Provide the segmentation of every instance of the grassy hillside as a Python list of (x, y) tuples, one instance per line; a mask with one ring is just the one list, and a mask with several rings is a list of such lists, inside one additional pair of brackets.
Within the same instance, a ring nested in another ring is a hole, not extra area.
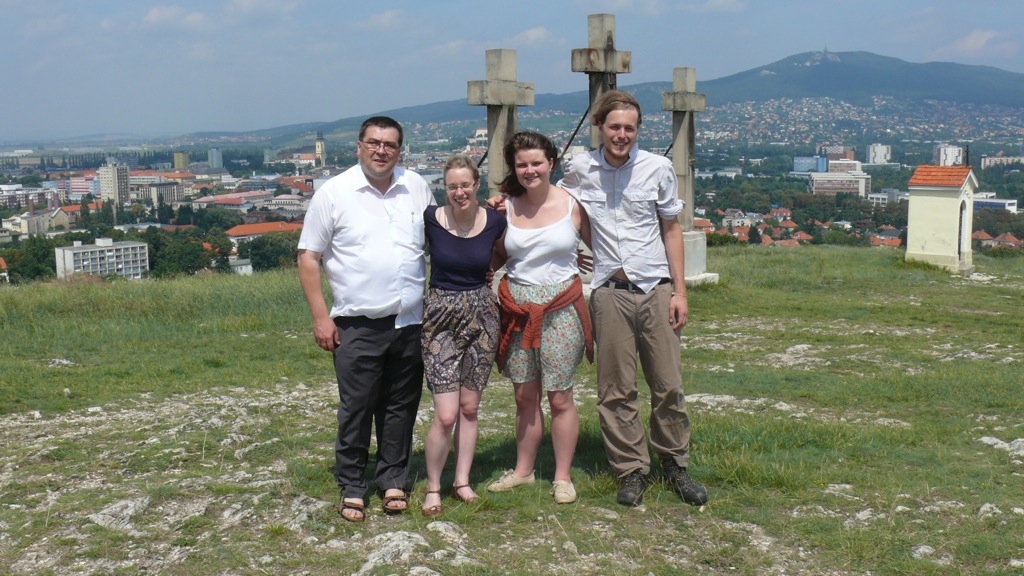
[[(691, 323), (683, 332), (684, 383), (694, 427), (692, 475), (709, 487), (710, 503), (701, 509), (688, 508), (660, 482), (650, 489), (643, 508), (629, 509), (616, 505), (614, 481), (606, 470), (596, 417), (593, 366), (581, 369), (576, 390), (583, 428), (573, 472), (580, 499), (575, 505), (554, 506), (549, 495), (552, 465), (549, 442), (543, 445), (536, 486), (462, 505), (446, 497), (442, 522), (429, 522), (416, 513), (388, 518), (374, 497), (366, 524), (348, 525), (334, 511), (337, 495), (330, 472), (336, 393), (329, 357), (314, 345), (303, 299), (293, 269), (246, 278), (211, 276), (157, 282), (0, 287), (0, 573), (7, 574), (611, 574), (1000, 574), (1018, 572), (1024, 557), (1024, 415), (1022, 324), (1024, 265), (1020, 259), (996, 260), (975, 256), (979, 274), (969, 279), (902, 262), (897, 252), (835, 246), (770, 251), (731, 246), (709, 250), (709, 270), (722, 274), (721, 284), (690, 289)], [(495, 375), (481, 407), (482, 435), (472, 479), (480, 489), (514, 463), (513, 406), (509, 381)], [(431, 415), (427, 394), (417, 424), (415, 510), (424, 488), (422, 442)]]

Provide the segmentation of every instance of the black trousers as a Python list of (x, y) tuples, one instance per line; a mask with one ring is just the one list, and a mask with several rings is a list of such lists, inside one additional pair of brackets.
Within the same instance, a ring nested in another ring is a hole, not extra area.
[(335, 446), (335, 477), (343, 498), (356, 498), (368, 502), (369, 490), (365, 479), (370, 446), (371, 426), (375, 424), (377, 447), (374, 481), (378, 490), (383, 491), (394, 488), (406, 489), (416, 416), (422, 392), (423, 371), (420, 337), (422, 328), (419, 324), (396, 329), (394, 316), (376, 319), (361, 317), (336, 317), (335, 323), (339, 330), (340, 344), (335, 350), (334, 359), (340, 401), (337, 413), (338, 429)]

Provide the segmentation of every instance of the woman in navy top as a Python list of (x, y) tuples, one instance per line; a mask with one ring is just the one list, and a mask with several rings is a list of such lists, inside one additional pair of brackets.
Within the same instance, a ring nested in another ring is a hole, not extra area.
[(473, 161), (464, 155), (455, 155), (446, 163), (444, 174), (447, 196), (447, 206), (429, 206), (424, 213), (425, 232), (430, 251), (430, 276), (428, 293), (425, 300), (422, 330), (422, 350), (428, 389), (433, 393), (434, 417), (425, 442), (427, 485), (422, 511), (425, 517), (438, 517), (443, 511), (440, 493), (440, 479), (450, 447), (453, 429), (456, 458), (455, 473), (451, 494), (457, 500), (471, 502), (479, 498), (468, 482), (478, 434), (477, 412), (498, 346), (500, 325), (497, 299), (486, 278), (492, 270), (493, 245), (506, 229), (506, 219), (495, 210), (480, 206), (477, 196), (479, 188), (479, 173)]

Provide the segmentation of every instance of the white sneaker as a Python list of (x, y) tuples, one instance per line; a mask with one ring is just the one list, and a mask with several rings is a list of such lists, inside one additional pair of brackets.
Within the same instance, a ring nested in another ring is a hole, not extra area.
[(535, 475), (532, 471), (528, 477), (519, 477), (514, 475), (514, 470), (510, 469), (504, 473), (502, 477), (488, 486), (487, 490), (491, 492), (502, 492), (507, 491), (519, 486), (526, 485), (531, 485), (535, 483)]
[(575, 502), (577, 499), (576, 491), (572, 482), (556, 480), (552, 484), (552, 488), (551, 492), (554, 498), (555, 504), (566, 504)]

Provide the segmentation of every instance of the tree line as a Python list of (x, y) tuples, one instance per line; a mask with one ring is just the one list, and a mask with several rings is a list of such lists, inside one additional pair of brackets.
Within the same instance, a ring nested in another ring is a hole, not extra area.
[[(56, 276), (55, 248), (71, 246), (78, 240), (84, 245), (95, 243), (96, 238), (105, 237), (117, 241), (139, 241), (148, 244), (149, 264), (149, 276), (153, 278), (166, 278), (208, 271), (215, 273), (232, 273), (229, 257), (235, 246), (224, 231), (242, 223), (242, 218), (237, 213), (220, 208), (194, 210), (186, 205), (177, 216), (179, 226), (172, 231), (152, 226), (144, 230), (132, 229), (125, 231), (113, 227), (109, 204), (91, 215), (86, 207), (83, 217), (84, 230), (65, 233), (51, 238), (35, 235), (17, 239), (0, 249), (0, 256), (6, 261), (11, 282), (16, 284), (53, 280)], [(262, 271), (280, 267), (295, 266), (299, 232), (272, 233), (241, 243), (237, 251), (237, 257), (249, 260), (254, 270)]]

